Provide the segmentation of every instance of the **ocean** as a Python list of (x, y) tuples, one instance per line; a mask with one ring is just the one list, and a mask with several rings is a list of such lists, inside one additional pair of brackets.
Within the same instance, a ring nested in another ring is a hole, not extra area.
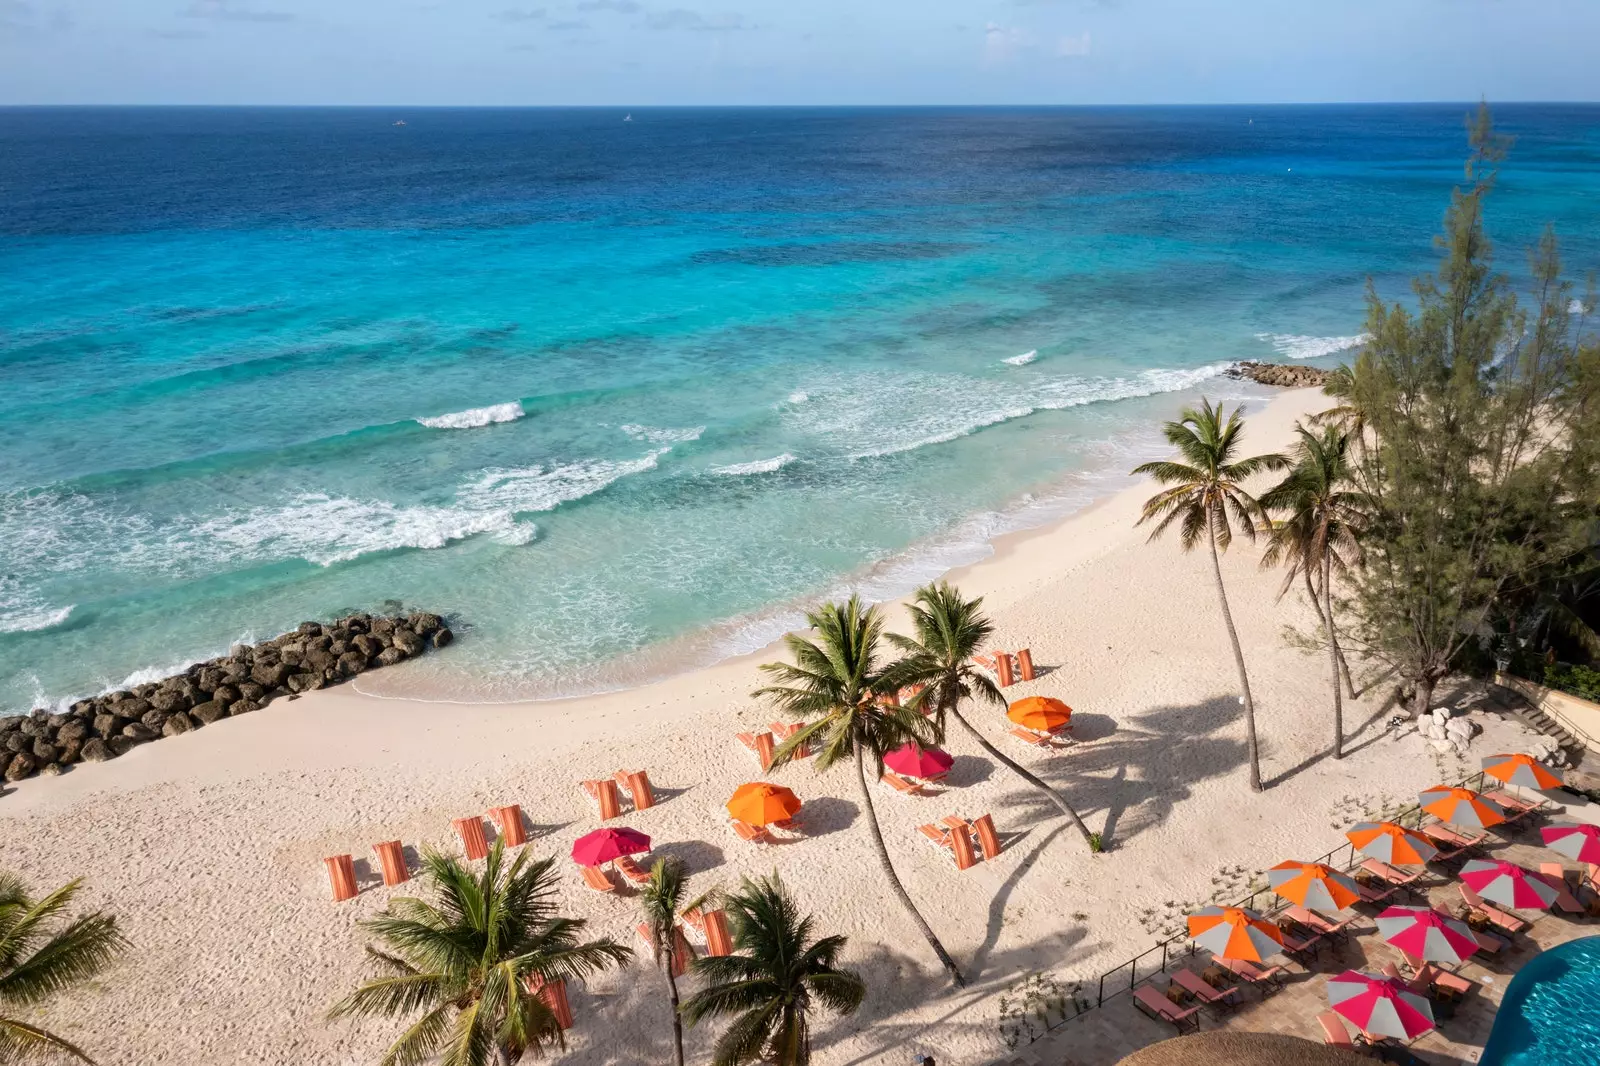
[[(1433, 239), (1465, 153), (1464, 105), (1427, 106), (1038, 109), (0, 109), (0, 711), (20, 711), (166, 674), (236, 643), (356, 609), (426, 608), (449, 616), (461, 639), (446, 653), (360, 680), (363, 690), (471, 701), (562, 695), (615, 687), (757, 647), (797, 621), (799, 606), (853, 586), (883, 598), (983, 553), (990, 536), (1059, 516), (1127, 483), (1131, 465), (1159, 452), (1159, 421), (1199, 393), (1252, 403), (1264, 390), (1219, 376), (1233, 359), (1338, 361), (1358, 342), (1367, 280), (1395, 300), (1434, 262)], [(1490, 209), (1502, 270), (1525, 276), (1525, 249), (1553, 222), (1576, 274), (1600, 264), (1600, 106), (1513, 105), (1496, 112), (1517, 141)]]

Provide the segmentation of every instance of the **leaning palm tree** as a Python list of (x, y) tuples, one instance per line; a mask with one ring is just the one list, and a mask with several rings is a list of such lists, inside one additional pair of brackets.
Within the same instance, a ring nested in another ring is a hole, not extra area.
[(455, 858), (430, 851), (423, 856), (423, 876), (433, 889), (434, 903), (406, 896), (392, 899), (384, 913), (363, 923), (385, 946), (367, 948), (386, 975), (367, 981), (331, 1008), (329, 1017), (370, 1016), (408, 1018), (411, 1023), (380, 1059), (382, 1066), (412, 1066), (436, 1058), (440, 1066), (507, 1066), (550, 1045), (565, 1045), (556, 1013), (528, 986), (534, 982), (579, 979), (625, 961), (632, 951), (608, 939), (580, 941), (586, 922), (560, 916), (555, 907), (557, 884), (553, 859), (533, 860), (526, 849), (508, 864), (501, 841), (496, 842), (479, 874)]
[(1218, 553), (1230, 547), (1235, 523), (1242, 535), (1253, 542), (1262, 512), (1259, 504), (1244, 488), (1241, 482), (1260, 472), (1281, 469), (1288, 464), (1282, 455), (1268, 454), (1242, 459), (1235, 459), (1243, 423), (1237, 408), (1224, 420), (1222, 408), (1202, 399), (1200, 408), (1184, 408), (1179, 420), (1165, 423), (1164, 436), (1179, 452), (1183, 462), (1161, 461), (1139, 465), (1132, 473), (1150, 475), (1159, 483), (1171, 486), (1145, 502), (1139, 522), (1158, 521), (1149, 539), (1154, 540), (1178, 522), (1183, 550), (1191, 550), (1204, 539), (1210, 550), (1222, 614), (1237, 666), (1245, 715), (1250, 788), (1254, 791), (1262, 790), (1253, 700), (1242, 650), (1228, 604)]
[(981, 611), (982, 597), (968, 601), (945, 581), (918, 588), (909, 606), (915, 637), (891, 633), (886, 637), (903, 655), (889, 670), (891, 683), (897, 687), (920, 685), (924, 688), (907, 704), (911, 710), (932, 710), (938, 736), (943, 736), (947, 717), (953, 717), (988, 754), (1045, 795), (1073, 824), (1092, 851), (1100, 851), (1100, 842), (1065, 799), (1047, 783), (996, 748), (961, 713), (961, 702), (973, 698), (1004, 708), (1007, 700), (992, 681), (974, 667), (972, 660), (992, 634), (993, 626)]
[(735, 1019), (714, 1047), (713, 1066), (732, 1066), (759, 1061), (776, 1066), (805, 1066), (810, 1060), (809, 1014), (813, 999), (838, 1014), (851, 1015), (863, 1000), (867, 986), (855, 972), (837, 968), (837, 960), (847, 940), (842, 935), (812, 939), (812, 918), (801, 915), (776, 876), (746, 882), (726, 902), (736, 954), (697, 959), (693, 970), (707, 981), (707, 986), (683, 1004), (683, 1014), (691, 1026), (709, 1017), (729, 1015)]
[(678, 952), (679, 938), (677, 921), (687, 877), (683, 863), (676, 859), (665, 858), (656, 861), (651, 870), (649, 880), (642, 889), (640, 901), (655, 960), (663, 969), (666, 975), (672, 1012), (675, 1060), (676, 1066), (684, 1065), (683, 1028), (676, 974), (680, 961)]
[(1316, 433), (1299, 426), (1294, 465), (1281, 482), (1259, 498), (1265, 511), (1287, 511), (1287, 517), (1272, 522), (1261, 566), (1286, 565), (1287, 571), (1279, 595), (1280, 599), (1299, 575), (1321, 618), (1328, 645), (1333, 693), (1334, 721), (1333, 758), (1342, 759), (1343, 711), (1341, 687), (1341, 656), (1334, 619), (1332, 579), (1359, 561), (1360, 547), (1358, 537), (1372, 506), (1371, 497), (1352, 486), (1349, 459), (1350, 435), (1329, 424)]
[[(116, 928), (116, 918), (95, 912), (66, 920), (65, 913), (83, 883), (76, 879), (38, 900), (31, 897), (18, 877), (0, 872), (0, 1008), (30, 1008), (88, 981), (112, 963), (129, 945)], [(63, 1037), (19, 1019), (0, 1015), (0, 1062), (21, 1064), (68, 1057), (92, 1064), (89, 1054)]]
[(965, 984), (959, 969), (916, 907), (893, 868), (874, 810), (866, 762), (872, 759), (874, 778), (882, 776), (884, 755), (908, 741), (927, 744), (934, 739), (934, 726), (923, 716), (907, 708), (892, 706), (886, 698), (895, 688), (878, 660), (884, 627), (878, 609), (864, 607), (858, 595), (843, 604), (827, 603), (806, 615), (817, 641), (792, 633), (783, 639), (795, 662), (765, 664), (760, 668), (779, 683), (753, 693), (794, 716), (815, 719), (788, 739), (774, 752), (774, 768), (791, 761), (803, 744), (818, 748), (815, 767), (823, 772), (845, 758), (853, 759), (865, 817), (883, 872), (900, 901), (956, 985)]

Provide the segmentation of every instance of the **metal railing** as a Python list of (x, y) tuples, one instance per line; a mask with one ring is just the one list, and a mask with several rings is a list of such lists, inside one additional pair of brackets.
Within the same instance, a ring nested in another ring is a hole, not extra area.
[[(1185, 931), (1164, 939), (1151, 948), (1103, 973), (1097, 979), (1093, 997), (1074, 998), (1075, 1011), (1033, 1035), (1028, 1044), (1057, 1030), (1081, 1015), (1135, 989), (1140, 983), (1166, 971), (1172, 960), (1191, 958), (1198, 950)], [(1271, 887), (1258, 889), (1232, 905), (1259, 911), (1271, 916), (1286, 908)], [(1312, 861), (1348, 872), (1360, 864), (1354, 844), (1347, 841)], [(1408, 828), (1419, 828), (1426, 817), (1419, 804), (1413, 804), (1384, 819)], [(1457, 786), (1479, 791), (1484, 787), (1486, 775), (1480, 771), (1459, 782)], [(1265, 907), (1260, 902), (1262, 897), (1267, 897)]]

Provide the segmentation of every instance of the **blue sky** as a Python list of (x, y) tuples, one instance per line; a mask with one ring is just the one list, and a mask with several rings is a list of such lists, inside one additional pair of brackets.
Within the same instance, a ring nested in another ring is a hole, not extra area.
[(1600, 99), (1600, 0), (630, 0), (0, 0), (0, 103), (410, 104), (1153, 103)]

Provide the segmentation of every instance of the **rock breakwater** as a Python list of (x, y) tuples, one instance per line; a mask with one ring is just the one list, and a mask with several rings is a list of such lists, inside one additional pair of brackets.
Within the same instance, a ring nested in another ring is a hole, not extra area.
[(235, 645), (227, 655), (203, 662), (162, 680), (76, 702), (61, 714), (38, 708), (26, 715), (0, 718), (0, 765), (8, 782), (40, 774), (57, 774), (77, 762), (99, 762), (120, 756), (142, 743), (208, 726), (224, 718), (257, 711), (273, 700), (344, 682), (368, 670), (393, 665), (422, 654), (428, 647), (443, 648), (453, 640), (453, 633), (439, 616), (421, 611), (403, 616), (350, 615), (331, 623), (303, 622), (297, 629), (254, 645)]
[(1291, 388), (1324, 386), (1330, 376), (1330, 371), (1312, 366), (1293, 364), (1279, 364), (1250, 361), (1242, 361), (1228, 368), (1225, 372), (1228, 377), (1251, 380), (1264, 385)]

